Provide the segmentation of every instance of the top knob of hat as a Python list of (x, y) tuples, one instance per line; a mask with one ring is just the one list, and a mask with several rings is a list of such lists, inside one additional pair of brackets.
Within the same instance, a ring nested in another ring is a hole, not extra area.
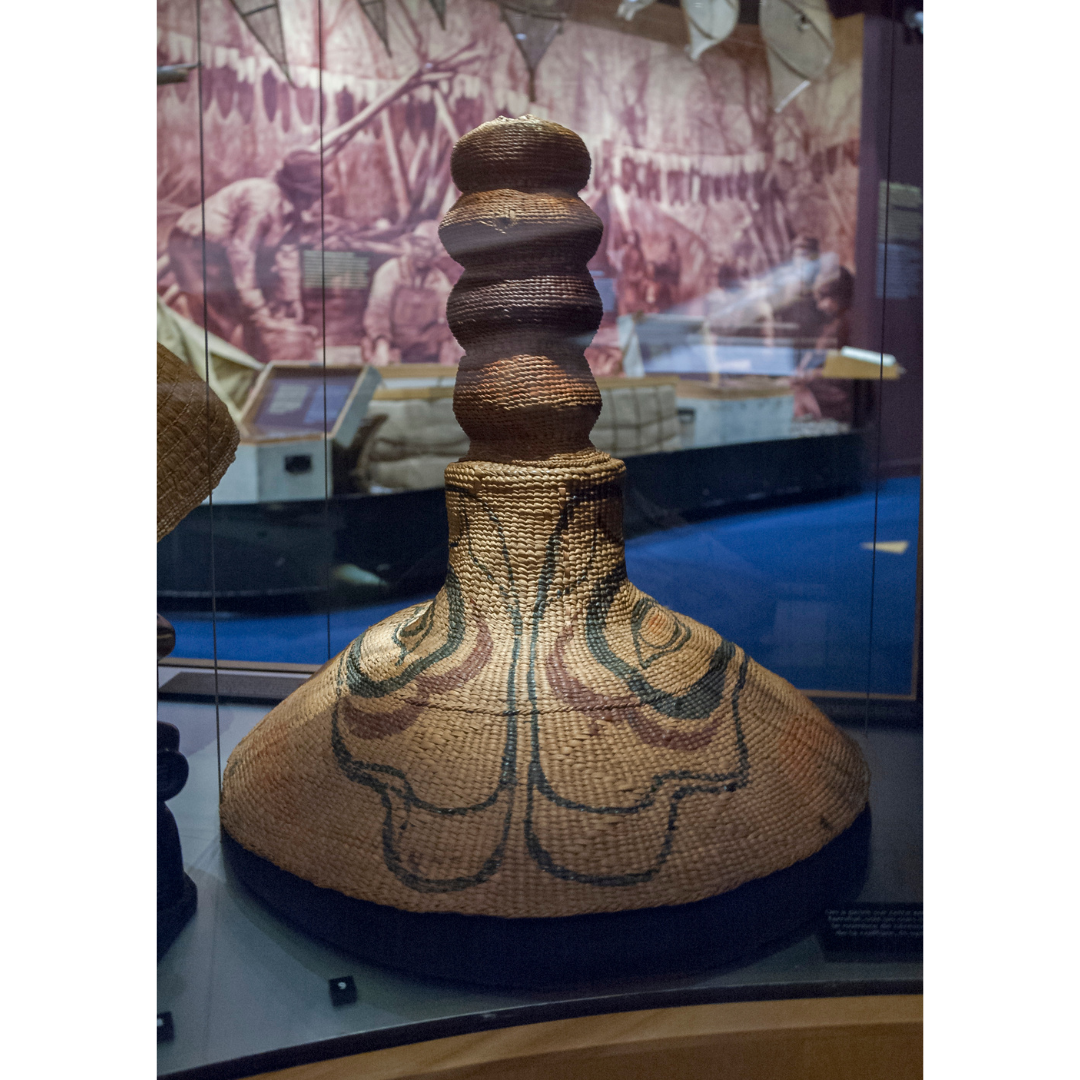
[(525, 191), (562, 191), (577, 193), (588, 183), (591, 167), (590, 157), (584, 142), (574, 131), (553, 122), (526, 115), (518, 118), (501, 117), (483, 124), (462, 137), (455, 146), (451, 160), (451, 171), (454, 182), (463, 193), (509, 188)]

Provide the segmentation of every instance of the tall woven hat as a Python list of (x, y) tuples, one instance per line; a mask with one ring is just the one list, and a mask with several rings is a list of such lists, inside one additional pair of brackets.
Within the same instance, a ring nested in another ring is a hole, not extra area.
[(449, 323), (465, 352), (457, 378), (453, 410), (471, 441), (468, 455), (445, 469), (451, 552), (445, 585), (433, 601), (406, 609), (372, 627), (262, 721), (235, 749), (224, 773), (221, 815), (226, 853), (242, 878), (270, 904), (315, 934), (368, 958), (417, 971), (492, 983), (528, 985), (719, 964), (791, 929), (843, 891), (857, 890), (866, 852), (868, 772), (858, 747), (796, 690), (711, 629), (663, 607), (627, 580), (622, 531), (622, 463), (595, 449), (588, 439), (602, 402), (583, 353), (601, 320), (601, 303), (585, 265), (602, 239), (602, 222), (576, 195), (589, 179), (590, 158), (579, 136), (555, 123), (526, 117), (487, 122), (459, 140), (452, 158), (452, 176), (463, 193), (439, 229), (446, 248), (466, 269), (447, 302)]
[(161, 540), (189, 513), (207, 498), (234, 459), (239, 440), (239, 433), (225, 405), (192, 368), (159, 342), (157, 348), (157, 464), (158, 480), (157, 503), (157, 540)]

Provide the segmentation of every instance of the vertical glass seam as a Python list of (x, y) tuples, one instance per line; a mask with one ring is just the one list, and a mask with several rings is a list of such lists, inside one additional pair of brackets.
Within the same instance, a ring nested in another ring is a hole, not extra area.
[[(204, 124), (203, 118), (204, 90), (201, 31), (201, 0), (195, 0), (196, 26), (196, 47), (198, 98), (197, 106), (198, 118), (202, 281), (203, 288), (202, 307), (204, 338), (204, 374), (206, 390), (206, 462), (208, 484), (211, 480), (210, 381), (210, 359), (208, 317), (208, 280), (206, 226), (206, 198)], [(220, 798), (222, 782), (219, 671), (217, 633), (215, 538), (212, 483), (208, 497), (212, 650), (215, 718), (215, 739), (217, 762), (217, 783)]]
[[(324, 49), (322, 0), (317, 0), (319, 135), (320, 193), (319, 209), (320, 231), (320, 292), (322, 352), (323, 400), (324, 520), (327, 537), (332, 536), (329, 502), (332, 481), (333, 455), (328, 433), (329, 429), (327, 397), (327, 328), (326, 305), (325, 244), (325, 154), (324, 139), (325, 117), (325, 98), (323, 86)], [(326, 636), (327, 660), (331, 659), (331, 615), (332, 541), (326, 567)]]
[(889, 21), (889, 85), (887, 119), (885, 176), (886, 194), (883, 223), (885, 239), (882, 261), (882, 285), (878, 388), (878, 406), (874, 476), (874, 505), (871, 556), (871, 570), (864, 724), (864, 739), (868, 737), (869, 717), (872, 686), (872, 673), (879, 504), (881, 478), (882, 436), (884, 408), (883, 374), (886, 336), (888, 237), (892, 154), (896, 43), (896, 0), (891, 0)]

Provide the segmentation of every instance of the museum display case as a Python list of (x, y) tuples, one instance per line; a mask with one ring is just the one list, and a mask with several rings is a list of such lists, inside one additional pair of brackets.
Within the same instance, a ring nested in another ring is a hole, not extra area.
[(812, 999), (906, 1001), (921, 993), (921, 4), (808, 0), (158, 0), (159, 616), (159, 1074), (235, 1078), (482, 1031), (614, 1013)]

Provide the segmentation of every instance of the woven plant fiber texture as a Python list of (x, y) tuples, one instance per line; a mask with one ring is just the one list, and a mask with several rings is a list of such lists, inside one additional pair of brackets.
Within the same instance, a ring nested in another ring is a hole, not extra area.
[(207, 498), (234, 459), (239, 440), (239, 433), (226, 406), (193, 369), (159, 342), (157, 348), (157, 467), (158, 481), (157, 504), (157, 540), (161, 540), (189, 513)]
[(450, 555), (446, 581), (436, 598), (376, 624), (261, 722), (236, 748), (224, 773), (221, 809), (222, 828), (245, 850), (314, 885), (409, 912), (453, 912), (514, 918), (555, 917), (686, 904), (724, 893), (807, 859), (848, 829), (866, 807), (869, 775), (860, 750), (799, 692), (709, 628), (666, 609), (628, 582), (622, 543), (622, 463), (594, 448), (588, 437), (600, 409), (600, 395), (582, 353), (600, 321), (601, 305), (585, 265), (602, 237), (600, 221), (576, 195), (589, 176), (589, 155), (578, 136), (557, 124), (526, 117), (493, 121), (461, 138), (451, 166), (462, 196), (443, 220), (440, 236), (465, 270), (448, 303), (450, 325), (465, 351), (455, 389), (454, 412), (470, 440), (469, 454), (445, 468)]

